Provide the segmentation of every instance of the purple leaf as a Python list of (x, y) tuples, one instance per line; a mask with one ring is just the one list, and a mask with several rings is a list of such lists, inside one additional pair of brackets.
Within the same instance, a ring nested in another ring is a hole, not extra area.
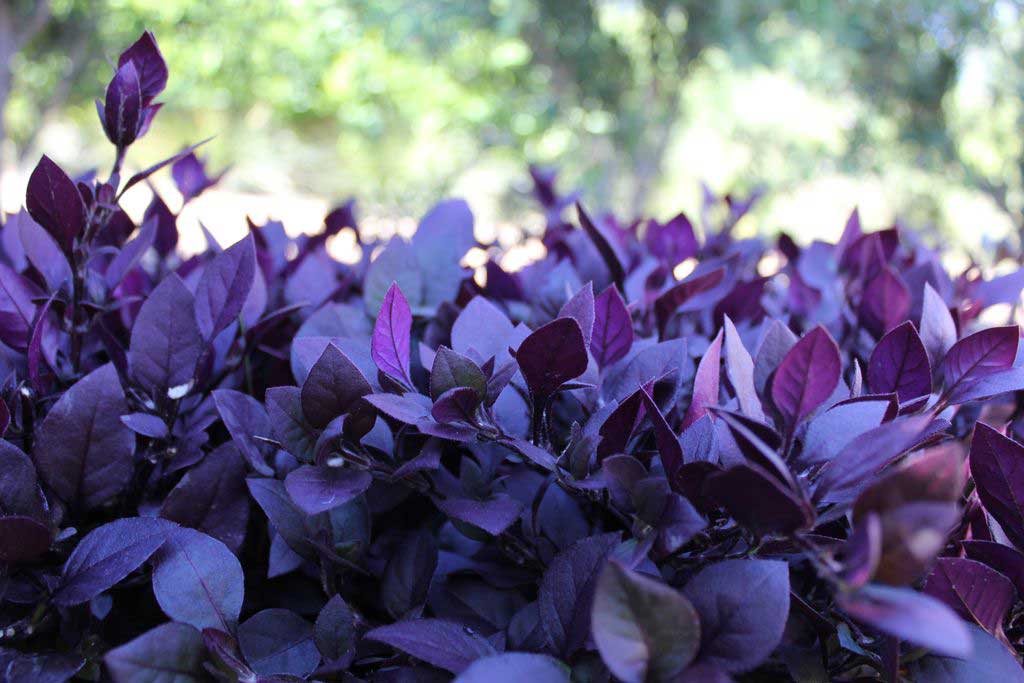
[(961, 546), (969, 559), (976, 560), (990, 567), (1007, 577), (1013, 584), (1019, 595), (1024, 594), (1024, 554), (1014, 548), (991, 541), (975, 540), (961, 542)]
[(618, 290), (613, 286), (609, 286), (598, 295), (594, 302), (595, 314), (590, 349), (599, 367), (603, 369), (619, 360), (628, 353), (632, 345), (634, 336), (631, 316)]
[(437, 507), (453, 519), (469, 524), (496, 536), (502, 533), (518, 519), (523, 510), (522, 504), (509, 496), (499, 495), (489, 500), (481, 501), (462, 498), (449, 498), (437, 502)]
[(475, 412), (480, 403), (480, 398), (477, 392), (469, 387), (455, 387), (443, 393), (434, 403), (431, 409), (431, 416), (440, 423), (462, 422), (472, 425), (475, 420)]
[(665, 584), (633, 571), (614, 561), (609, 561), (599, 577), (594, 597), (591, 621), (594, 641), (604, 661), (614, 675), (626, 683), (642, 683), (649, 680), (674, 680), (696, 657), (701, 638), (700, 623), (694, 606), (681, 593)]
[(495, 649), (488, 640), (471, 629), (453, 622), (437, 619), (420, 619), (400, 622), (372, 629), (365, 634), (364, 638), (386, 644), (415, 658), (457, 675), (463, 672), (476, 660), (496, 654)]
[(284, 386), (267, 388), (265, 404), (273, 436), (281, 443), (283, 447), (300, 461), (309, 462), (313, 460), (317, 436), (316, 430), (306, 419), (301, 406), (301, 390), (297, 387)]
[(464, 355), (474, 348), (483, 358), (503, 355), (507, 359), (508, 338), (513, 334), (513, 326), (506, 315), (492, 303), (482, 296), (477, 296), (470, 301), (456, 319), (451, 330), (451, 349)]
[(356, 637), (356, 618), (351, 609), (340, 595), (335, 595), (329, 599), (320, 611), (314, 626), (314, 639), (318, 649), (327, 660), (337, 660), (353, 647)]
[(161, 54), (154, 36), (150, 31), (145, 31), (138, 40), (120, 54), (118, 62), (119, 68), (129, 62), (133, 63), (137, 72), (143, 99), (147, 105), (165, 89), (168, 77), (168, 68)]
[(150, 681), (154, 683), (188, 683), (202, 681), (206, 675), (203, 665), (205, 654), (201, 635), (196, 629), (186, 624), (166, 623), (150, 630), (130, 641), (106, 653), (103, 660), (114, 683), (135, 683), (139, 681)]
[(393, 283), (386, 293), (374, 327), (371, 342), (371, 355), (378, 368), (386, 375), (410, 388), (414, 387), (410, 372), (410, 335), (412, 323), (412, 315), (409, 305), (397, 283)]
[(870, 584), (851, 594), (839, 597), (839, 606), (858, 621), (875, 628), (887, 634), (950, 657), (967, 657), (971, 651), (971, 640), (966, 624), (951, 610), (938, 600), (910, 589)]
[(37, 308), (33, 301), (46, 295), (32, 282), (0, 263), (0, 340), (15, 350), (22, 351), (28, 348)]
[[(460, 199), (448, 199), (440, 202), (423, 216), (411, 241), (411, 246), (423, 278), (423, 292), (422, 303), (433, 308), (443, 302), (454, 299), (465, 272), (459, 264), (467, 251), (475, 245), (474, 230), (474, 217), (467, 203)], [(368, 306), (368, 311), (377, 310)]]
[(50, 292), (57, 292), (66, 283), (70, 282), (72, 278), (71, 268), (65, 255), (53, 237), (37, 223), (26, 214), (19, 214), (21, 219), (18, 223), (21, 243), (26, 257), (33, 267), (42, 275)]
[(157, 439), (163, 439), (168, 437), (170, 433), (167, 424), (159, 416), (147, 413), (138, 412), (120, 416), (121, 422), (135, 433)]
[(908, 321), (889, 331), (877, 344), (871, 355), (867, 371), (868, 384), (873, 392), (879, 394), (896, 393), (900, 404), (904, 404), (908, 402), (931, 393), (931, 369), (925, 347), (912, 323)]
[(937, 367), (947, 352), (957, 342), (957, 330), (949, 309), (941, 297), (930, 284), (925, 283), (924, 287), (921, 317), (920, 322), (920, 334), (923, 343), (928, 352), (932, 367)]
[(954, 404), (985, 400), (1006, 393), (1024, 390), (1024, 367), (1013, 367), (1006, 370), (997, 371), (977, 378), (972, 381), (959, 382), (952, 390), (947, 393), (947, 401)]
[(822, 471), (817, 483), (816, 495), (824, 502), (845, 503), (850, 502), (871, 482), (870, 477), (888, 465), (901, 455), (916, 446), (934, 426), (929, 415), (920, 415), (883, 424), (860, 435), (849, 442)]
[(186, 156), (192, 153), (201, 146), (208, 142), (213, 138), (207, 138), (184, 149), (172, 156), (166, 158), (142, 170), (131, 176), (121, 189), (117, 197), (119, 197), (132, 187), (168, 165), (173, 163)]
[(256, 266), (255, 241), (251, 234), (216, 256), (204, 269), (196, 289), (195, 300), (195, 318), (204, 339), (212, 339), (236, 320), (241, 312), (254, 282)]
[(38, 486), (36, 470), (30, 458), (16, 446), (5, 440), (0, 440), (0, 470), (4, 473), (0, 480), (0, 515), (23, 515), (42, 520), (46, 519), (46, 502)]
[(240, 613), (244, 594), (244, 578), (242, 568), (234, 554), (220, 541), (194, 529), (180, 528), (173, 532), (154, 557), (153, 590), (156, 599), (164, 613), (176, 622), (186, 623), (198, 629), (210, 627), (233, 632)]
[(608, 557), (619, 543), (618, 534), (605, 534), (582, 539), (557, 555), (548, 566), (541, 581), (538, 599), (542, 625), (549, 645), (554, 651), (568, 655), (578, 650), (590, 635), (590, 617), (592, 600), (598, 576)]
[(104, 104), (100, 112), (104, 130), (111, 143), (122, 149), (133, 143), (138, 135), (143, 116), (143, 101), (139, 73), (133, 61), (126, 61), (118, 67), (108, 86)]
[(911, 663), (909, 672), (911, 680), (939, 683), (972, 683), (976, 681), (998, 681), (1002, 683), (1024, 683), (1024, 672), (1013, 654), (1000, 642), (979, 628), (968, 626), (969, 636), (970, 654), (950, 657), (928, 656)]
[(263, 405), (253, 397), (238, 391), (226, 389), (219, 389), (212, 392), (215, 407), (238, 449), (254, 469), (264, 475), (272, 472), (265, 461), (273, 449), (257, 437), (269, 437), (272, 431), (271, 424)]
[(581, 328), (587, 348), (590, 348), (594, 327), (596, 314), (595, 301), (592, 282), (588, 282), (571, 298), (562, 306), (557, 317), (561, 318), (566, 317), (575, 319)]
[(353, 409), (360, 398), (372, 392), (372, 388), (358, 368), (335, 344), (330, 343), (310, 370), (309, 374), (302, 386), (301, 397), (303, 412), (305, 416), (313, 426), (322, 428), (336, 417), (347, 413)]
[(535, 400), (545, 400), (557, 391), (562, 384), (582, 375), (587, 366), (587, 354), (584, 338), (578, 323), (573, 318), (559, 318), (543, 326), (532, 333), (520, 344), (516, 358), (531, 393)]
[(425, 603), (438, 560), (438, 549), (433, 534), (423, 529), (405, 535), (391, 554), (381, 580), (381, 601), (384, 607), (393, 618), (400, 619)]
[(778, 480), (763, 469), (753, 464), (740, 464), (722, 472), (709, 476), (704, 485), (704, 492), (725, 508), (736, 521), (759, 537), (774, 533), (787, 534), (810, 527), (814, 522), (813, 514), (798, 496), (782, 485)]
[(721, 365), (721, 353), (723, 334), (721, 329), (709, 346), (697, 367), (693, 383), (692, 398), (682, 423), (682, 428), (685, 429), (705, 415), (709, 407), (717, 406), (719, 401), (719, 389)]
[(576, 207), (581, 226), (599, 252), (607, 268), (612, 280), (620, 291), (622, 290), (625, 277), (625, 273), (623, 265), (623, 258), (618, 252), (614, 239), (606, 235), (604, 229), (593, 222), (578, 201)]
[(59, 497), (69, 504), (93, 508), (105, 503), (122, 491), (131, 479), (133, 468), (132, 458), (135, 448), (135, 435), (118, 417), (128, 411), (119, 379), (112, 363), (95, 370), (74, 384), (51, 408), (39, 430), (34, 455), (40, 476)]
[(129, 517), (115, 520), (93, 530), (82, 539), (72, 552), (64, 566), (62, 576), (53, 597), (54, 603), (64, 606), (81, 604), (110, 589), (126, 577), (154, 554), (177, 528), (173, 523), (155, 518)]
[(312, 515), (332, 509), (345, 503), (364, 492), (372, 482), (372, 477), (369, 472), (344, 468), (306, 465), (294, 470), (288, 474), (285, 480), (285, 487), (289, 495), (298, 507), (308, 514)]
[(234, 552), (238, 553), (244, 540), (249, 518), (250, 506), (245, 485), (245, 464), (234, 443), (227, 442), (208, 454), (199, 465), (189, 471), (169, 493), (160, 508), (160, 516), (184, 526), (199, 530), (220, 541)]
[(569, 669), (557, 660), (545, 655), (521, 652), (510, 652), (502, 654), (483, 657), (476, 660), (458, 676), (455, 683), (520, 683), (525, 680), (534, 683), (569, 683)]
[(714, 664), (729, 672), (742, 672), (754, 668), (770, 655), (781, 640), (789, 611), (789, 568), (784, 562), (769, 560), (726, 560), (707, 567), (688, 582), (683, 591), (700, 615), (701, 644), (698, 662)]
[(181, 398), (189, 389), (193, 381), (196, 366), (203, 349), (203, 341), (195, 318), (192, 294), (176, 274), (168, 274), (144, 302), (132, 328), (128, 359), (133, 379), (154, 397)]
[(436, 401), (445, 393), (455, 388), (464, 387), (471, 389), (475, 393), (478, 403), (487, 393), (487, 377), (478, 365), (468, 358), (441, 345), (437, 350), (430, 373), (430, 395)]
[(810, 331), (788, 351), (776, 370), (771, 388), (772, 401), (785, 420), (786, 427), (791, 430), (812, 413), (829, 398), (840, 380), (841, 360), (838, 347), (824, 328), (819, 326)]
[(73, 247), (74, 239), (84, 232), (86, 225), (86, 211), (84, 202), (75, 184), (67, 174), (48, 157), (43, 155), (29, 178), (26, 194), (26, 206), (31, 217), (45, 229), (57, 242), (66, 254), (70, 254)]
[(946, 395), (951, 394), (959, 385), (973, 382), (979, 379), (1011, 368), (1016, 357), (1020, 334), (1017, 325), (985, 329), (960, 340), (951, 347), (944, 358), (943, 367), (946, 383)]
[(107, 267), (104, 277), (108, 288), (113, 290), (123, 280), (128, 273), (137, 266), (143, 256), (153, 245), (156, 237), (158, 220), (153, 218), (142, 224), (137, 235), (120, 250)]
[(672, 267), (696, 255), (699, 247), (694, 231), (693, 225), (684, 213), (680, 213), (667, 222), (662, 224), (653, 219), (648, 221), (646, 231), (644, 235), (644, 242), (650, 252)]
[(860, 320), (875, 335), (884, 334), (906, 319), (910, 308), (910, 294), (902, 278), (891, 267), (886, 266), (868, 281), (863, 293), (860, 311)]
[(683, 453), (678, 439), (670, 427), (653, 399), (646, 390), (641, 390), (646, 413), (650, 418), (654, 426), (655, 442), (662, 461), (662, 465), (671, 478), (683, 464)]
[(966, 620), (975, 622), (993, 635), (1001, 634), (1003, 622), (1009, 610), (1016, 600), (1016, 591), (1011, 581), (1001, 573), (975, 560), (948, 557), (938, 559), (924, 586), (924, 592), (942, 601)]
[(778, 320), (773, 320), (769, 326), (755, 354), (754, 361), (754, 384), (759, 395), (764, 396), (768, 385), (768, 381), (787, 354), (797, 342), (797, 338), (785, 324)]
[(993, 516), (1006, 534), (1018, 548), (1024, 547), (1024, 446), (1005, 436), (986, 424), (978, 422), (971, 441), (969, 458), (971, 475), (977, 488), (979, 497), (987, 512)]
[(735, 393), (742, 412), (746, 415), (758, 421), (764, 421), (765, 417), (760, 399), (755, 387), (754, 376), (754, 363), (752, 357), (745, 347), (734, 325), (727, 315), (723, 318), (724, 336), (725, 364), (726, 373)]
[(717, 268), (705, 273), (696, 273), (668, 290), (659, 296), (654, 303), (654, 309), (660, 337), (663, 337), (668, 324), (675, 313), (681, 311), (700, 310), (719, 289), (726, 277), (725, 268)]
[(211, 178), (207, 174), (204, 162), (193, 153), (190, 153), (173, 163), (171, 171), (174, 182), (186, 203), (219, 182), (223, 176), (223, 172)]
[(288, 609), (272, 608), (258, 612), (240, 625), (238, 629), (238, 643), (248, 664), (259, 676), (270, 676), (282, 674), (304, 677), (312, 672), (319, 664), (320, 655), (313, 640), (313, 626), (308, 622)]

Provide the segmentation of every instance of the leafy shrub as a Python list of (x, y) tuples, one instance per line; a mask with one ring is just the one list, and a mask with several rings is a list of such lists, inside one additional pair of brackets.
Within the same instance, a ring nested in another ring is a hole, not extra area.
[[(626, 224), (576, 208), (580, 226), (563, 219), (574, 199), (556, 191), (553, 175), (533, 169), (536, 196), (547, 216), (546, 257), (515, 274), (501, 269), (493, 246), (477, 244), (467, 203), (445, 200), (424, 216), (414, 237), (379, 243), (360, 235), (351, 202), (330, 213), (318, 233), (290, 239), (279, 224), (253, 225), (246, 239), (187, 258), (176, 254), (176, 215), (155, 195), (138, 228), (117, 204), (124, 191), (167, 165), (187, 202), (215, 182), (191, 149), (122, 180), (124, 154), (152, 123), (168, 71), (151, 34), (123, 52), (98, 114), (117, 158), (109, 179), (72, 178), (44, 156), (29, 179), (26, 207), (0, 230), (0, 337), (4, 370), (0, 484), (0, 659), (6, 680), (223, 681), (586, 681), (1018, 681), (1024, 558), (1024, 456), (1018, 326), (983, 327), (978, 317), (987, 307), (1019, 300), (1023, 271), (987, 281), (972, 270), (951, 278), (936, 253), (897, 228), (864, 233), (855, 211), (837, 244), (737, 239), (732, 230), (757, 198), (707, 197), (699, 232), (686, 216)], [(363, 248), (362, 262), (348, 267), (327, 256), (326, 240), (353, 229)], [(481, 285), (459, 261), (476, 245), (489, 249)], [(673, 275), (680, 262), (694, 266), (683, 280)]]

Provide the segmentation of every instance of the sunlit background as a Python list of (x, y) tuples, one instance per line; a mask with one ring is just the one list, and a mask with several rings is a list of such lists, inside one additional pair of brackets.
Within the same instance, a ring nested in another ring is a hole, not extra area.
[[(702, 182), (719, 193), (765, 188), (766, 198), (743, 226), (746, 231), (789, 231), (800, 240), (837, 236), (852, 207), (858, 204), (866, 227), (883, 227), (897, 218), (927, 231), (933, 241), (955, 242), (984, 261), (995, 240), (1024, 233), (1024, 8), (1020, 2), (937, 0), (721, 0), (464, 0), (0, 0), (0, 105), (3, 109), (1, 198), (4, 210), (15, 211), (23, 201), (26, 176), (43, 152), (74, 173), (110, 166), (113, 151), (98, 125), (93, 100), (102, 95), (115, 56), (147, 27), (154, 32), (170, 66), (171, 77), (153, 130), (131, 150), (128, 167), (137, 169), (211, 134), (204, 152), (214, 170), (231, 167), (222, 184), (189, 206), (182, 217), (186, 247), (198, 244), (198, 219), (225, 243), (244, 233), (245, 217), (282, 219), (290, 231), (315, 230), (328, 207), (354, 195), (360, 216), (371, 231), (408, 231), (427, 206), (445, 195), (467, 197), (477, 217), (479, 237), (514, 242), (541, 223), (527, 197), (527, 162), (558, 167), (564, 189), (580, 188), (585, 204), (630, 218), (643, 212), (665, 218), (680, 210), (699, 212)], [(165, 171), (154, 183), (173, 208), (180, 202)], [(140, 213), (150, 190), (141, 185), (126, 196), (130, 211)]]

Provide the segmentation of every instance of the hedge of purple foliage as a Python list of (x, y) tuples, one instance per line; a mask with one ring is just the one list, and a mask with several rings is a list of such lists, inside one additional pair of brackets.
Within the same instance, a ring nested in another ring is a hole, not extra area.
[[(1024, 572), (1024, 370), (1018, 364), (1019, 328), (980, 325), (986, 307), (1019, 301), (1024, 271), (987, 281), (973, 269), (953, 277), (914, 235), (896, 228), (864, 233), (855, 211), (837, 244), (736, 238), (732, 229), (755, 200), (708, 196), (699, 229), (685, 216), (626, 224), (587, 212), (555, 188), (553, 175), (533, 170), (536, 197), (546, 215), (546, 257), (514, 274), (501, 269), (497, 247), (476, 244), (471, 209), (461, 200), (443, 201), (423, 217), (413, 238), (377, 242), (360, 235), (351, 203), (329, 213), (318, 233), (290, 239), (278, 222), (252, 226), (244, 240), (185, 258), (177, 254), (176, 214), (156, 195), (138, 227), (117, 204), (124, 191), (168, 165), (186, 202), (215, 183), (190, 148), (127, 179), (120, 177), (126, 151), (151, 125), (169, 73), (151, 33), (123, 52), (98, 113), (117, 158), (110, 176), (73, 179), (45, 156), (30, 177), (24, 209), (0, 230), (0, 336), (4, 379), (0, 414), (0, 668), (4, 681), (445, 681), (473, 683), (800, 681), (1020, 681)], [(329, 236), (354, 230), (364, 257), (354, 267), (337, 263), (324, 249)], [(485, 277), (476, 279), (459, 261), (475, 245), (488, 249)], [(690, 258), (696, 269), (680, 282), (673, 268)]]

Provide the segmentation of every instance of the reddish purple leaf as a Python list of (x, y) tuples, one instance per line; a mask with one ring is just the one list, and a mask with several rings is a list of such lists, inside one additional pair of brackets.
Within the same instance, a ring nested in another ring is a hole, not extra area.
[(1003, 530), (1019, 549), (1024, 547), (1024, 446), (1005, 436), (986, 424), (978, 422), (971, 441), (969, 460), (971, 474), (977, 488), (980, 499), (985, 508), (999, 523)]
[(931, 393), (931, 370), (926, 349), (912, 322), (907, 321), (888, 332), (877, 344), (871, 355), (867, 372), (867, 380), (872, 392), (880, 394), (896, 393), (901, 405)]
[(242, 311), (255, 280), (256, 262), (255, 242), (251, 234), (244, 238), (222, 252), (206, 265), (196, 288), (195, 301), (196, 320), (204, 339), (211, 339), (236, 321)]
[(26, 194), (26, 207), (32, 218), (50, 233), (65, 252), (70, 254), (73, 246), (74, 239), (84, 232), (86, 224), (86, 208), (76, 185), (66, 173), (47, 156), (43, 155), (29, 178)]
[(975, 560), (958, 558), (939, 558), (925, 583), (924, 592), (944, 602), (966, 620), (975, 622), (993, 635), (1001, 635), (1002, 624), (1010, 608), (1016, 600), (1016, 591), (1011, 581), (1001, 573)]
[(720, 330), (708, 348), (698, 365), (693, 383), (693, 392), (691, 401), (682, 423), (683, 430), (708, 413), (707, 409), (718, 405), (721, 367), (721, 351), (724, 331)]
[(1016, 357), (1020, 335), (1018, 325), (985, 329), (960, 340), (951, 347), (944, 358), (943, 367), (946, 383), (946, 394), (952, 393), (960, 385), (970, 383), (982, 378), (1011, 368)]
[(632, 345), (634, 336), (631, 316), (618, 290), (613, 286), (609, 286), (597, 296), (594, 303), (595, 313), (590, 349), (599, 367), (603, 369), (625, 356)]
[(541, 327), (526, 337), (520, 345), (516, 355), (516, 359), (532, 395), (538, 401), (546, 399), (556, 392), (562, 384), (578, 377), (586, 370), (588, 360), (584, 337), (578, 323), (573, 318), (559, 318)]
[(840, 379), (841, 361), (838, 347), (824, 327), (818, 326), (805, 335), (789, 350), (776, 370), (771, 388), (773, 403), (784, 419), (787, 429), (791, 430), (824, 403), (831, 395)]

